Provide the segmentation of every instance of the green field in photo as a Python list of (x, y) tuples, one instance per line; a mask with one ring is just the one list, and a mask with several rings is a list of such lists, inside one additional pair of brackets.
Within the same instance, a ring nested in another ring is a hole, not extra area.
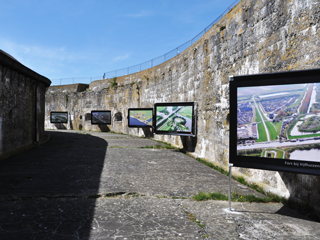
[(284, 152), (280, 150), (278, 150), (277, 153), (276, 158), (283, 159), (284, 157)]
[(255, 108), (256, 116), (256, 122), (261, 122), (262, 120), (260, 115), (257, 109), (258, 108)]
[(259, 139), (256, 140), (256, 142), (263, 142), (267, 141), (267, 137), (264, 126), (262, 122), (261, 121), (258, 125)]
[(273, 123), (274, 126), (276, 127), (278, 135), (280, 134), (281, 128), (283, 121), (282, 119), (282, 121)]
[(268, 120), (263, 113), (262, 107), (259, 105), (258, 106), (263, 118), (265, 121)]
[(157, 107), (156, 110), (157, 111), (159, 112), (165, 109), (167, 109), (167, 107)]
[(271, 123), (266, 121), (265, 123), (269, 132), (270, 138), (271, 141), (276, 140), (278, 135), (278, 134), (275, 128)]
[(190, 119), (192, 119), (192, 106), (186, 106), (183, 110), (179, 111), (179, 114), (186, 117)]

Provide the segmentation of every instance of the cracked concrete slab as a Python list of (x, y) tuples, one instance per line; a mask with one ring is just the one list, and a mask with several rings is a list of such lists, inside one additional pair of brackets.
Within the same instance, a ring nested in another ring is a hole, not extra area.
[[(231, 203), (236, 212), (226, 212), (228, 202), (217, 201), (195, 202), (189, 198), (200, 191), (228, 193), (228, 178), (179, 151), (163, 149), (159, 150), (145, 149), (140, 147), (153, 145), (153, 140), (133, 137), (119, 134), (91, 132), (61, 131), (51, 131), (51, 140), (46, 144), (21, 155), (0, 162), (0, 239), (143, 239), (318, 239), (320, 224), (312, 221), (294, 211), (279, 204), (265, 204)], [(262, 195), (232, 180), (232, 190), (242, 194)], [(116, 145), (122, 148), (111, 148)]]
[(214, 201), (198, 202), (187, 200), (182, 200), (181, 204), (187, 209), (190, 209), (203, 223), (208, 234), (214, 239), (257, 239), (261, 240), (268, 239), (320, 239), (320, 223), (312, 221), (306, 217), (293, 210), (278, 203), (244, 203), (234, 202), (230, 205), (233, 211), (228, 211), (228, 202), (222, 201)]
[[(78, 132), (51, 132), (52, 138), (49, 143), (13, 159), (1, 163), (2, 171), (0, 175), (0, 197), (11, 196), (47, 195), (68, 196), (77, 196), (81, 194), (102, 194), (112, 192), (137, 192), (150, 195), (165, 194), (172, 196), (190, 196), (201, 191), (209, 192), (220, 191), (227, 194), (228, 184), (228, 178), (188, 156), (175, 150), (141, 149), (140, 146), (149, 146), (153, 144), (152, 140), (129, 139), (121, 140), (109, 140), (91, 135), (86, 135), (86, 132), (76, 133)], [(232, 180), (232, 190), (237, 191), (241, 194), (249, 194), (262, 195)], [(109, 148), (115, 144), (124, 148)], [(138, 141), (138, 148), (126, 148), (129, 146), (133, 147)], [(106, 133), (101, 133), (104, 137)]]
[(184, 210), (180, 205), (179, 200), (167, 199), (160, 199), (153, 197), (143, 197), (141, 198), (116, 199), (79, 200), (32, 200), (9, 202), (2, 202), (0, 207), (1, 215), (0, 240), (13, 239), (24, 234), (24, 239), (103, 239), (202, 239), (202, 228), (187, 219), (187, 216)]

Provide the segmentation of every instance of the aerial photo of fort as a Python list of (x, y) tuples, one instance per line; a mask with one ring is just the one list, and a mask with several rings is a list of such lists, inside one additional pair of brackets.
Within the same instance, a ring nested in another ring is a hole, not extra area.
[(188, 132), (192, 131), (192, 120), (193, 106), (166, 106), (162, 107), (158, 106), (156, 108), (156, 129), (159, 131), (169, 131)]
[(274, 158), (320, 162), (319, 154), (320, 152), (320, 83), (312, 83), (308, 84), (276, 85), (238, 88), (237, 101), (237, 154), (241, 155)]
[(130, 115), (129, 117), (130, 125), (145, 126), (152, 126), (152, 117), (153, 111), (151, 110), (130, 110)]

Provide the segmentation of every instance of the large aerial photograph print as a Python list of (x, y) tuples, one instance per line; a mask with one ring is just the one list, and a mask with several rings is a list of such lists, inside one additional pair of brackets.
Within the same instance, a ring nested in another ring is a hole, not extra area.
[(192, 124), (193, 106), (157, 106), (156, 109), (156, 129), (157, 131), (180, 132), (191, 132), (192, 130)]
[(129, 126), (148, 127), (152, 127), (152, 124), (153, 110), (143, 110), (145, 109), (133, 110), (129, 109)]
[(91, 123), (94, 124), (111, 124), (111, 112), (109, 111), (92, 111), (91, 114)]
[(50, 115), (50, 122), (53, 123), (67, 123), (68, 121), (68, 112), (51, 112)]
[(273, 85), (254, 87), (241, 87), (237, 88), (237, 155), (280, 159), (297, 160), (316, 162), (320, 162), (320, 83), (309, 83), (307, 84)]

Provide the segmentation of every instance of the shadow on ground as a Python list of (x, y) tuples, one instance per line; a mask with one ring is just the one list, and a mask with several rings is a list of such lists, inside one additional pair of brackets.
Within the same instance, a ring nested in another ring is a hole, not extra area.
[(54, 124), (56, 128), (62, 130), (66, 130), (67, 129), (64, 125), (63, 123), (56, 123)]
[[(88, 239), (93, 219), (95, 200), (96, 195), (99, 188), (100, 177), (104, 163), (108, 144), (104, 139), (89, 135), (64, 132), (50, 132), (51, 136), (51, 140), (46, 144), (19, 156), (0, 162), (0, 197), (2, 206), (0, 216), (0, 239), (44, 239), (54, 234), (54, 239)], [(77, 201), (61, 202), (60, 198), (67, 199), (78, 199)], [(82, 202), (81, 199), (88, 199)]]
[[(50, 131), (51, 139), (48, 143), (28, 152), (4, 161), (0, 163), (0, 240), (31, 239), (77, 240), (106, 239), (247, 239), (320, 239), (320, 224), (312, 221), (279, 203), (252, 203), (232, 202), (233, 212), (227, 211), (228, 201), (194, 201), (189, 198), (200, 191), (228, 193), (229, 178), (177, 150), (160, 149), (152, 150), (153, 140), (126, 135), (101, 132), (91, 132), (62, 130)], [(263, 195), (233, 180), (230, 189), (242, 195), (252, 194), (258, 197)], [(192, 149), (193, 144), (186, 138), (185, 145)]]

